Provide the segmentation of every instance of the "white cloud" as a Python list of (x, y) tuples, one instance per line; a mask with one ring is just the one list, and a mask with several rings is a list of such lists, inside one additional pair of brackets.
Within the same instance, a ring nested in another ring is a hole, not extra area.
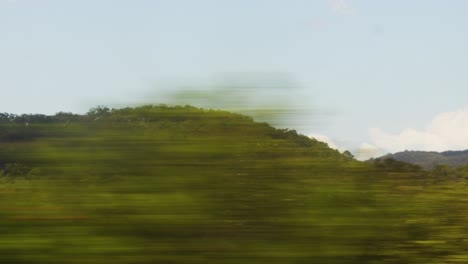
[(349, 5), (347, 0), (328, 0), (329, 3), (332, 8), (337, 14), (344, 15), (351, 15), (355, 14), (355, 10)]
[(358, 149), (356, 153), (356, 159), (361, 160), (367, 160), (373, 157), (376, 157), (384, 154), (381, 149), (371, 144), (367, 143), (362, 143)]
[(328, 136), (320, 134), (310, 134), (308, 135), (310, 138), (314, 138), (318, 140), (319, 141), (327, 143), (330, 148), (336, 149), (340, 151), (342, 151), (346, 150), (340, 147), (331, 139)]
[(461, 150), (468, 149), (468, 108), (455, 111), (442, 113), (434, 117), (430, 124), (424, 129), (419, 130), (412, 128), (405, 129), (398, 134), (390, 134), (378, 128), (374, 128), (370, 129), (370, 135), (374, 145), (378, 148), (390, 152), (394, 152), (406, 150), (442, 151), (449, 150)]

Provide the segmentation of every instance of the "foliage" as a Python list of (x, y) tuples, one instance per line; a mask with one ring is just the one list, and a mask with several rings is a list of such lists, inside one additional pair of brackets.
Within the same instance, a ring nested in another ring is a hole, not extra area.
[(407, 151), (399, 152), (392, 154), (385, 155), (380, 159), (390, 158), (401, 161), (418, 165), (425, 169), (430, 170), (434, 168), (439, 165), (449, 165), (453, 167), (461, 166), (468, 163), (468, 149), (463, 151), (447, 151), (443, 152), (425, 151)]
[[(372, 164), (358, 162), (348, 153), (341, 153), (328, 147), (325, 143), (299, 135), (295, 130), (277, 129), (265, 123), (255, 122), (249, 117), (223, 111), (208, 110), (186, 106), (149, 105), (135, 108), (111, 109), (104, 107), (93, 108), (85, 115), (59, 113), (53, 116), (25, 115), (2, 115), (0, 149), (1, 172), (0, 181), (0, 263), (267, 263), (448, 263), (467, 260), (463, 250), (467, 245), (466, 184), (461, 178), (442, 177), (423, 172), (419, 167), (392, 160), (380, 160)], [(466, 168), (460, 168), (457, 173), (467, 172)]]

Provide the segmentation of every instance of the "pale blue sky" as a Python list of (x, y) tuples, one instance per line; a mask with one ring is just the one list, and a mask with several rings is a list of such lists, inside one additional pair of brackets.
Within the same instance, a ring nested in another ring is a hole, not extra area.
[(467, 108), (468, 89), (468, 1), (395, 0), (381, 1), (359, 0), (149, 0), (0, 0), (0, 112), (27, 113), (54, 113), (60, 111), (84, 112), (91, 106), (102, 104), (112, 105), (133, 104), (160, 90), (168, 82), (187, 84), (198, 81), (195, 85), (201, 85), (208, 80), (227, 73), (276, 73), (289, 78), (301, 89), (289, 89), (288, 93), (297, 93), (298, 104), (310, 106), (325, 114), (315, 123), (305, 120), (299, 132), (325, 134), (341, 146), (355, 150), (363, 141), (375, 145), (378, 140), (372, 138), (368, 129), (377, 128), (391, 134), (397, 134), (408, 128), (424, 131), (436, 114)]

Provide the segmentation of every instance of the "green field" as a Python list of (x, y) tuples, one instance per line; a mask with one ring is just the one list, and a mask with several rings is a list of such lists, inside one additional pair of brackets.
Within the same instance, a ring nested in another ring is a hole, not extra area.
[(0, 263), (114, 263), (228, 263), (233, 264), (266, 263), (280, 264), (343, 263), (466, 263), (468, 259), (468, 191), (465, 168), (425, 171), (415, 166), (390, 160), (367, 163), (357, 161), (347, 153), (341, 153), (316, 140), (300, 135), (293, 130), (277, 129), (266, 123), (254, 122), (251, 118), (233, 113), (188, 107), (158, 105), (122, 109), (94, 108), (84, 115), (60, 113), (53, 116), (0, 114)]

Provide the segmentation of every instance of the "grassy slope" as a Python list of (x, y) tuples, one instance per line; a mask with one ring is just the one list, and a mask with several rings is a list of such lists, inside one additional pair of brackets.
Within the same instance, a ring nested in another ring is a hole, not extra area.
[(17, 263), (439, 263), (453, 259), (464, 259), (462, 248), (467, 245), (464, 239), (466, 233), (464, 209), (465, 182), (418, 178), (418, 171), (389, 170), (390, 165), (372, 166), (351, 160), (324, 144), (288, 130), (278, 130), (264, 123), (255, 123), (248, 117), (221, 111), (211, 111), (189, 107), (147, 106), (114, 110), (98, 108), (83, 116), (61, 113), (55, 116), (0, 116), (0, 161), (4, 170), (0, 182), (0, 263)]

